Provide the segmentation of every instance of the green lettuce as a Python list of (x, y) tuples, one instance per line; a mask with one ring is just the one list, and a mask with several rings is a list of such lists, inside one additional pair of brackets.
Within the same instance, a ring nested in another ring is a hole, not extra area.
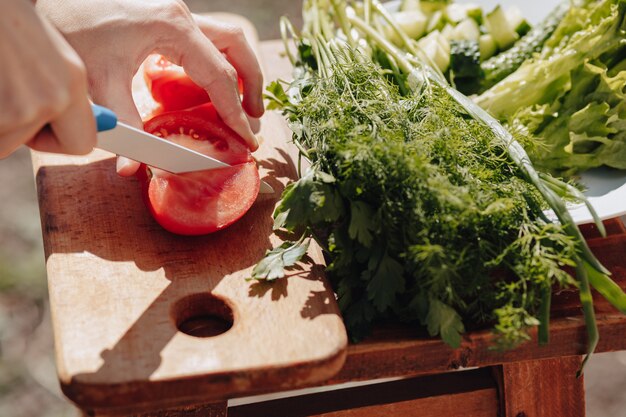
[(626, 2), (622, 0), (603, 0), (572, 8), (537, 57), (523, 64), (517, 71), (475, 99), (477, 103), (518, 132), (537, 139), (543, 145), (529, 150), (537, 166), (564, 175), (570, 175), (589, 168), (605, 165), (626, 170), (626, 110), (624, 102), (624, 87), (626, 83), (626, 63), (625, 28)]

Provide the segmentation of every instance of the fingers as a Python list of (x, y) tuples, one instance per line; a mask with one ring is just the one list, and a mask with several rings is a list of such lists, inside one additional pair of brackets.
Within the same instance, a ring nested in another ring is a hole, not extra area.
[(70, 154), (86, 154), (92, 150), (96, 142), (95, 122), (87, 96), (87, 82), (85, 66), (80, 58), (63, 37), (47, 20), (39, 17), (29, 5), (26, 9), (14, 10), (14, 28), (0, 35), (9, 39), (2, 47), (9, 48), (4, 55), (11, 56), (7, 64), (2, 66), (0, 76), (5, 82), (2, 87), (4, 98), (9, 99), (9, 109), (2, 108), (4, 113), (8, 112), (9, 116), (0, 121), (0, 130), (3, 130), (0, 145), (0, 153), (5, 154), (7, 149), (14, 150), (19, 144), (27, 144), (37, 150)]
[(226, 54), (228, 60), (237, 72), (238, 76), (242, 79), (244, 87), (244, 92), (243, 107), (250, 116), (257, 117), (263, 116), (264, 108), (262, 97), (263, 79), (261, 68), (255, 54), (250, 45), (246, 40), (244, 32), (240, 27), (232, 25), (219, 23), (210, 17), (194, 15), (195, 20), (201, 30), (219, 50)]
[(77, 97), (71, 104), (66, 111), (50, 123), (50, 129), (54, 135), (62, 140), (62, 152), (70, 154), (76, 154), (80, 155), (89, 153), (96, 145), (96, 128), (95, 121), (91, 107), (87, 98), (86, 88), (81, 97)]
[(218, 113), (225, 123), (243, 138), (253, 152), (258, 148), (258, 143), (245, 114), (239, 97), (237, 75), (236, 71), (213, 44), (206, 38), (200, 29), (188, 32), (189, 39), (187, 43), (187, 48), (182, 52), (171, 49), (157, 51), (172, 58), (177, 58), (178, 64), (184, 67), (186, 72), (192, 80), (207, 91)]
[(96, 146), (96, 126), (95, 121), (88, 98), (87, 79), (86, 69), (81, 59), (62, 36), (52, 27), (50, 23), (44, 20), (43, 25), (48, 28), (49, 35), (64, 55), (68, 80), (63, 93), (57, 94), (58, 111), (50, 117), (49, 125), (51, 132), (56, 138), (61, 147), (57, 151), (54, 142), (46, 132), (31, 141), (32, 146), (36, 146), (42, 149), (50, 146), (50, 152), (61, 152), (69, 154), (87, 154)]
[(27, 146), (34, 150), (42, 152), (60, 152), (61, 145), (49, 126), (47, 125), (42, 128), (36, 135), (26, 143)]
[(61, 153), (77, 155), (83, 155), (91, 152), (96, 145), (96, 129), (94, 117), (86, 93), (78, 95), (68, 107), (57, 116), (52, 119), (50, 123), (43, 126), (33, 126), (16, 133), (31, 138), (24, 143), (34, 150), (44, 152)]
[[(119, 120), (143, 130), (143, 124), (140, 116), (138, 112), (132, 96), (132, 74), (114, 74), (107, 77), (103, 75), (96, 75), (93, 79), (91, 91), (93, 100), (96, 103), (111, 109), (117, 114)], [(125, 157), (119, 156), (117, 160), (116, 167), (117, 173), (121, 176), (130, 176), (134, 175), (140, 166), (139, 162), (129, 159)]]
[[(20, 145), (24, 144), (28, 145), (30, 141), (44, 125), (44, 124), (40, 122), (38, 123), (30, 123), (16, 126), (9, 130), (5, 130), (0, 133), (0, 159), (7, 157), (13, 153)], [(56, 140), (56, 138), (53, 139), (59, 148), (60, 146)]]
[(248, 117), (248, 121), (252, 130), (255, 134), (258, 134), (260, 130), (261, 126), (261, 122), (259, 118)]

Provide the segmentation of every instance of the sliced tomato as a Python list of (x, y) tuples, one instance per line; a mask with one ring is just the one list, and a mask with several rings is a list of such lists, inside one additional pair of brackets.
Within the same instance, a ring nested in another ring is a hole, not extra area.
[(167, 230), (181, 235), (198, 235), (210, 233), (225, 228), (243, 216), (253, 204), (259, 191), (260, 181), (257, 166), (243, 140), (220, 119), (212, 105), (208, 103), (193, 109), (166, 113), (157, 116), (146, 122), (144, 126), (145, 130), (225, 162), (234, 166), (219, 169), (179, 174), (172, 174), (156, 168), (142, 166), (138, 175), (142, 183), (145, 202), (156, 221)]
[[(161, 55), (156, 54), (152, 54), (144, 61), (144, 77), (148, 87), (155, 101), (161, 104), (164, 111), (172, 111), (181, 110), (196, 106), (210, 101), (208, 93), (201, 87), (194, 83), (181, 67), (172, 63)], [(239, 82), (239, 91), (242, 92), (243, 87), (240, 79)]]

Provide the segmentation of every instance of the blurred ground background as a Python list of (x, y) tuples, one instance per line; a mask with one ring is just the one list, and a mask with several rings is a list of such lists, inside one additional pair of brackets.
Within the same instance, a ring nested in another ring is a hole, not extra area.
[[(0, 161), (0, 177), (2, 181), (0, 188), (0, 417), (77, 417), (76, 411), (63, 397), (58, 388), (53, 358), (53, 345), (49, 313), (40, 223), (29, 151), (22, 149), (8, 158)], [(626, 352), (596, 355), (589, 365), (586, 374), (588, 417), (626, 417), (626, 396), (623, 391), (626, 386)], [(298, 22), (301, 1), (259, 0), (186, 0), (194, 12), (227, 11), (244, 15), (254, 23), (262, 40), (278, 38), (278, 16), (287, 15)]]

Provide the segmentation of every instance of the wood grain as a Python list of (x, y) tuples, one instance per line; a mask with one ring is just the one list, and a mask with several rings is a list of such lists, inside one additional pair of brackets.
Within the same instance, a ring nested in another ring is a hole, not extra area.
[[(265, 139), (257, 153), (261, 176), (277, 190), (273, 196), (259, 199), (248, 213), (229, 229), (203, 237), (179, 237), (164, 231), (153, 221), (143, 204), (136, 180), (117, 177), (113, 155), (98, 150), (83, 158), (34, 153), (33, 157), (43, 230), (58, 371), (63, 392), (83, 409), (136, 412), (269, 390), (279, 390), (322, 381), (336, 373), (344, 362), (347, 339), (333, 294), (323, 276), (321, 268), (312, 266), (324, 262), (318, 247), (311, 248), (310, 261), (291, 271), (289, 278), (273, 285), (245, 281), (252, 268), (268, 249), (280, 243), (281, 239), (272, 232), (272, 211), (285, 183), (295, 176), (294, 152), (287, 144), (288, 134), (280, 116), (269, 112), (263, 119), (260, 136)], [(199, 338), (182, 333), (176, 327), (191, 309), (201, 315), (220, 312), (201, 310), (216, 299), (222, 300), (231, 308), (234, 324), (230, 330), (215, 337)], [(239, 17), (220, 15), (221, 19), (245, 25), (251, 43), (257, 45), (254, 29)], [(199, 297), (188, 302), (180, 301), (190, 296)]]
[(517, 362), (506, 364), (500, 367), (500, 373), (502, 392), (503, 417), (583, 417), (585, 413), (585, 399), (583, 378), (577, 378), (573, 376), (580, 366), (582, 358), (578, 356), (535, 361)]
[(112, 414), (105, 412), (101, 412), (97, 410), (94, 410), (88, 413), (83, 413), (83, 417), (227, 417), (227, 402), (223, 400), (223, 402), (200, 405), (193, 405), (159, 410), (145, 413), (128, 415)]

